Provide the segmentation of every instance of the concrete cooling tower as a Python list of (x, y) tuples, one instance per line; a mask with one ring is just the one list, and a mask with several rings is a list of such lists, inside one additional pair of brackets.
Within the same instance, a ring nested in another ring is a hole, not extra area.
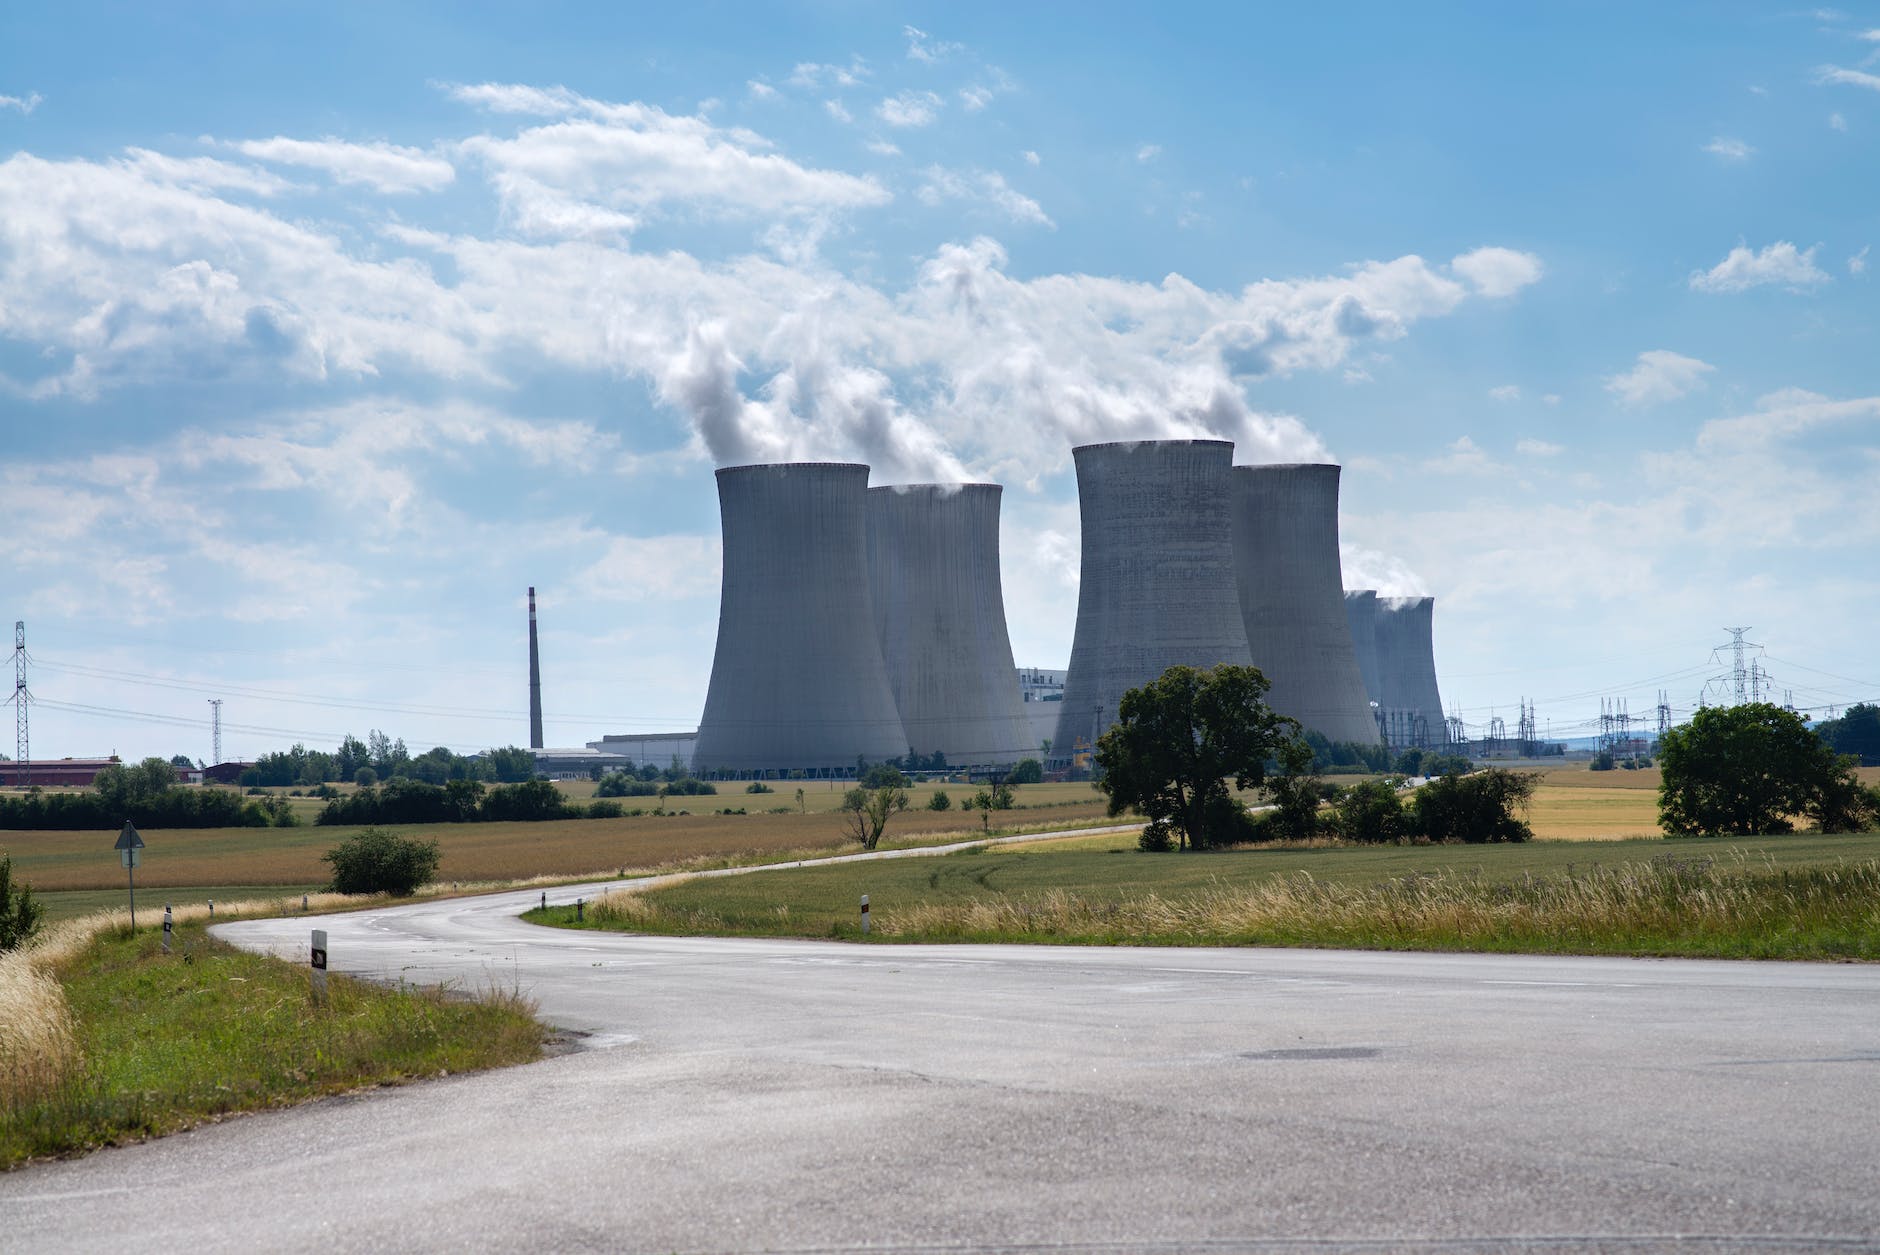
[(1338, 494), (1340, 467), (1334, 464), (1283, 464), (1233, 467), (1233, 537), (1239, 597), (1251, 656), (1271, 684), (1268, 705), (1334, 742), (1374, 743), (1380, 740), (1354, 650), (1344, 606), (1338, 540)]
[(1248, 666), (1251, 660), (1235, 582), (1230, 501), (1232, 443), (1213, 439), (1097, 444), (1074, 449), (1082, 529), (1081, 579), (1074, 642), (1051, 757), (1053, 763), (1067, 763), (1081, 742), (1089, 745), (1116, 720), (1120, 697), (1178, 663), (1206, 668), (1225, 662)]
[(1354, 652), (1368, 701), (1374, 703), (1380, 702), (1377, 665), (1376, 636), (1377, 593), (1373, 590), (1344, 590), (1344, 598), (1347, 622), (1352, 640)]
[(1443, 747), (1448, 741), (1433, 655), (1433, 597), (1379, 598), (1376, 604), (1375, 634), (1381, 709), (1387, 739), (1393, 747), (1423, 746)]
[(721, 609), (713, 668), (693, 761), (698, 771), (839, 773), (854, 771), (858, 756), (874, 761), (900, 757), (909, 749), (883, 663), (868, 584), (866, 465), (797, 463), (732, 467), (717, 470), (723, 537)]
[(873, 488), (867, 494), (870, 588), (881, 651), (908, 743), (921, 756), (941, 752), (949, 766), (1001, 770), (1040, 752), (1023, 707), (1003, 607), (999, 551), (1000, 486), (992, 484), (929, 484)]

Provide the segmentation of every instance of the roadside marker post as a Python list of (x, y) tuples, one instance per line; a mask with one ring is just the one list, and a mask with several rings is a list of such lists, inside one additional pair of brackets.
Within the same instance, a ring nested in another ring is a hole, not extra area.
[(575, 916), (576, 922), (583, 922), (584, 918), (584, 900), (578, 898), (575, 905)]
[(862, 895), (860, 904), (861, 926), (862, 935), (868, 935), (870, 931), (870, 904), (868, 895)]
[(544, 910), (546, 909), (546, 894), (544, 890), (541, 895), (540, 907)]
[(162, 926), (162, 951), (166, 954), (171, 953), (174, 926), (171, 905), (166, 903), (164, 909), (164, 916)]
[(126, 820), (118, 840), (114, 848), (120, 852), (122, 864), (126, 868), (129, 887), (131, 926), (135, 930), (135, 907), (134, 870), (140, 863), (142, 850), (146, 844), (130, 821)]
[(302, 909), (304, 914), (308, 909), (308, 898), (306, 894), (303, 894), (302, 901)]
[(214, 903), (213, 899), (208, 899), (208, 911), (209, 917), (212, 921), (214, 917)]
[(328, 955), (327, 942), (327, 934), (325, 930), (311, 930), (310, 964), (313, 994), (316, 1005), (324, 1005), (326, 999)]

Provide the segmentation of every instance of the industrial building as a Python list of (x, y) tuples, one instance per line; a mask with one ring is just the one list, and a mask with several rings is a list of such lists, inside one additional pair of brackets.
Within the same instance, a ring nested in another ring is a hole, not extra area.
[(1429, 597), (1377, 598), (1374, 631), (1380, 694), (1379, 713), (1386, 741), (1394, 748), (1447, 746), (1448, 730), (1442, 707), (1433, 654), (1433, 598)]
[(926, 757), (940, 753), (949, 767), (997, 773), (1039, 752), (1023, 708), (1004, 612), (999, 557), (999, 512), (1002, 488), (994, 484), (923, 484), (872, 488), (867, 495), (869, 592), (886, 675), (911, 753)]
[(1346, 618), (1355, 656), (1368, 701), (1374, 707), (1380, 704), (1375, 631), (1378, 595), (1375, 590), (1344, 590)]
[(1089, 445), (1074, 449), (1082, 530), (1081, 579), (1073, 649), (1050, 755), (1052, 765), (1066, 765), (1115, 721), (1121, 696), (1179, 664), (1205, 668), (1222, 663), (1251, 664), (1235, 576), (1231, 504), (1233, 444), (1216, 440), (1173, 440)]
[(635, 767), (651, 766), (664, 770), (676, 762), (688, 767), (695, 757), (698, 735), (695, 730), (686, 732), (635, 734), (610, 734), (585, 744), (588, 749), (623, 759)]
[(1379, 737), (1354, 650), (1344, 604), (1338, 540), (1338, 496), (1340, 467), (1334, 464), (1278, 464), (1233, 467), (1233, 540), (1239, 600), (1251, 659), (1271, 684), (1267, 700), (1272, 709), (1334, 742), (1376, 743)]
[(883, 661), (870, 588), (867, 536), (867, 466), (837, 463), (794, 463), (730, 467), (717, 470), (723, 540), (721, 607), (712, 672), (693, 758), (695, 771), (771, 775), (833, 776), (854, 772), (857, 762), (900, 758), (910, 749)]

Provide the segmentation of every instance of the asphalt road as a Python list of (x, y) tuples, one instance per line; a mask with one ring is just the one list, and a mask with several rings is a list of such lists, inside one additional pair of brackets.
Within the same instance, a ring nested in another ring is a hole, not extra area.
[(390, 979), (518, 984), (590, 1048), (530, 1066), (330, 1100), (0, 1177), (0, 1250), (351, 1250), (494, 1249), (698, 1251), (819, 1250), (1207, 1251), (1880, 1249), (1880, 967), (1301, 951), (870, 946), (807, 942), (651, 938), (539, 929), (516, 920), (533, 893), (437, 902), (358, 914), (222, 925), (224, 937), (302, 958), (314, 923), (327, 928), (335, 969)]

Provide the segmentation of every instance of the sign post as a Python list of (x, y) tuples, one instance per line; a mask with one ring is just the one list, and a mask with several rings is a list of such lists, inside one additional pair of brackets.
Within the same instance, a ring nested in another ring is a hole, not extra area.
[(162, 948), (164, 954), (171, 953), (174, 926), (171, 905), (166, 903), (164, 909), (164, 915), (162, 925)]
[(135, 930), (134, 870), (139, 864), (145, 843), (130, 821), (126, 820), (118, 840), (114, 848), (121, 853), (121, 861), (126, 869), (129, 886), (131, 926)]
[(310, 961), (313, 994), (316, 1005), (324, 1005), (326, 997), (328, 955), (327, 946), (327, 934), (325, 930), (312, 930), (311, 938)]

